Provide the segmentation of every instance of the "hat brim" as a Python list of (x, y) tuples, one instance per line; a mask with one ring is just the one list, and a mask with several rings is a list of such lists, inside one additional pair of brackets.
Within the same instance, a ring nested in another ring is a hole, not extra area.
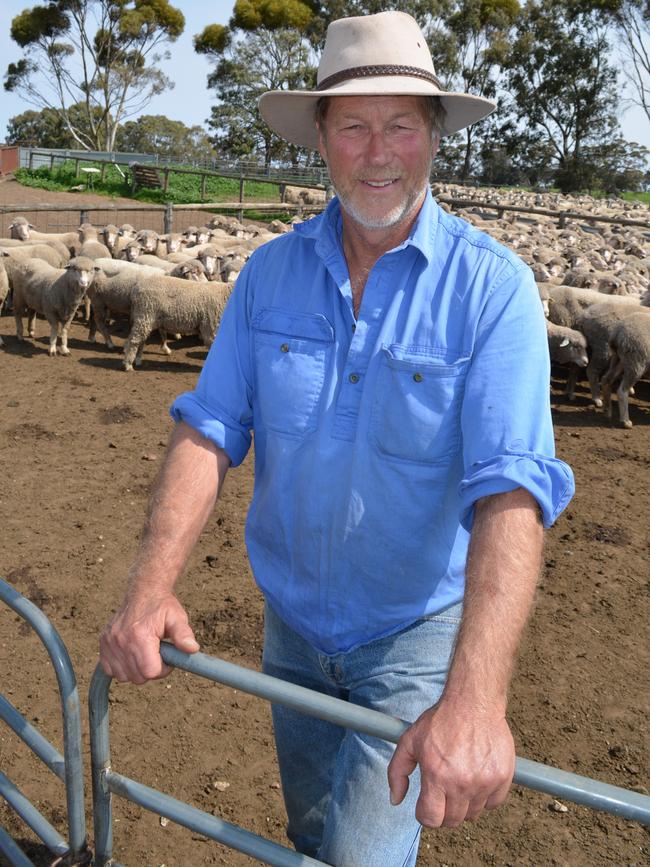
[(370, 77), (351, 80), (332, 88), (318, 92), (308, 91), (273, 91), (264, 93), (259, 100), (259, 110), (266, 123), (284, 139), (294, 144), (312, 149), (318, 149), (318, 137), (314, 122), (316, 103), (321, 97), (350, 96), (395, 96), (399, 95), (438, 96), (446, 113), (442, 135), (450, 135), (486, 117), (494, 111), (496, 103), (489, 99), (468, 94), (437, 90), (431, 83), (406, 76), (392, 76), (379, 78)]

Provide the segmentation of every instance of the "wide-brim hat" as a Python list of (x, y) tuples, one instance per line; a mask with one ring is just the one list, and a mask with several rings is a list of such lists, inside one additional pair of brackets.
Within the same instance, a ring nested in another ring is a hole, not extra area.
[(446, 114), (441, 134), (449, 135), (472, 124), (490, 114), (497, 105), (491, 100), (469, 94), (444, 91), (437, 76), (427, 43), (416, 21), (408, 14), (396, 11), (387, 11), (379, 14), (339, 19), (329, 25), (317, 76), (316, 91), (272, 91), (264, 93), (259, 100), (260, 113), (268, 125), (283, 138), (297, 145), (317, 149), (318, 137), (315, 125), (315, 109), (317, 101), (322, 97), (395, 95), (438, 96)]

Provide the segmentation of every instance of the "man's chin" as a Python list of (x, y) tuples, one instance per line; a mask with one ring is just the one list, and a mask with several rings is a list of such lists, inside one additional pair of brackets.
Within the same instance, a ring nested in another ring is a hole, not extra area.
[(380, 212), (376, 209), (371, 210), (362, 208), (348, 198), (338, 193), (339, 203), (349, 218), (367, 230), (376, 230), (393, 228), (412, 216), (420, 202), (420, 195), (407, 200), (386, 211)]

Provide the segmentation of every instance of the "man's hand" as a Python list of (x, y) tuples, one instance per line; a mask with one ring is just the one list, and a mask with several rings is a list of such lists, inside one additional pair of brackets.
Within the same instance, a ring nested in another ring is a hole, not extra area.
[(468, 712), (442, 698), (439, 704), (426, 711), (401, 737), (388, 768), (388, 777), (392, 804), (400, 804), (409, 787), (408, 776), (420, 765), (421, 789), (414, 814), (421, 824), (428, 827), (456, 827), (464, 821), (477, 818), (483, 810), (498, 807), (506, 800), (515, 769), (515, 753), (512, 734), (502, 713), (481, 711)]
[(105, 673), (121, 682), (144, 683), (149, 680), (166, 677), (172, 669), (164, 663), (160, 654), (160, 641), (167, 638), (180, 650), (190, 653), (199, 651), (199, 645), (188, 622), (187, 614), (176, 597), (171, 593), (159, 596), (149, 595), (145, 598), (136, 599), (126, 598), (122, 606), (105, 628), (100, 638), (100, 661)]

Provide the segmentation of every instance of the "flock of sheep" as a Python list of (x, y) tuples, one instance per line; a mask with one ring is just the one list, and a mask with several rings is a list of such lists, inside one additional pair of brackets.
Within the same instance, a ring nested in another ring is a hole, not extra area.
[(182, 233), (158, 234), (150, 230), (136, 231), (131, 225), (96, 227), (85, 222), (75, 231), (55, 234), (38, 232), (24, 217), (16, 217), (10, 227), (10, 238), (0, 238), (0, 307), (10, 292), (18, 339), (23, 340), (23, 316), (28, 314), (28, 335), (33, 338), (36, 314), (44, 316), (50, 324), (49, 355), (56, 356), (58, 336), (61, 355), (68, 355), (68, 330), (78, 308), (85, 306), (91, 343), (99, 329), (109, 348), (114, 348), (109, 328), (109, 319), (116, 314), (128, 315), (131, 324), (130, 333), (124, 347), (124, 366), (127, 371), (140, 364), (143, 349), (149, 334), (158, 329), (164, 353), (170, 354), (167, 335), (198, 335), (207, 347), (211, 345), (236, 277), (251, 252), (274, 236), (274, 232), (289, 230), (284, 224), (274, 221), (268, 231), (245, 227), (233, 218), (215, 216), (207, 227), (189, 227)]
[[(142, 351), (149, 334), (158, 329), (164, 353), (169, 353), (168, 335), (197, 334), (207, 347), (211, 344), (234, 281), (250, 254), (277, 234), (292, 228), (276, 220), (264, 230), (241, 223), (232, 217), (214, 216), (206, 227), (190, 227), (183, 232), (160, 235), (150, 230), (135, 231), (131, 225), (97, 227), (84, 223), (77, 231), (58, 234), (39, 233), (21, 216), (12, 221), (9, 239), (0, 238), (0, 307), (11, 289), (17, 336), (23, 338), (22, 315), (29, 314), (28, 335), (33, 338), (36, 313), (45, 316), (51, 327), (49, 354), (56, 355), (58, 333), (61, 354), (68, 355), (67, 332), (77, 309), (85, 303), (91, 342), (98, 329), (111, 348), (110, 318), (118, 313), (130, 316), (131, 330), (124, 346), (124, 366), (127, 371), (140, 364)], [(628, 397), (635, 383), (650, 372), (650, 229), (616, 224), (587, 224), (595, 214), (616, 219), (634, 217), (648, 220), (650, 210), (643, 204), (585, 198), (571, 200), (572, 210), (580, 210), (585, 216), (557, 227), (557, 217), (501, 211), (501, 217), (490, 216), (490, 210), (512, 206), (558, 210), (558, 196), (513, 191), (507, 194), (440, 185), (433, 190), (439, 199), (454, 198), (456, 213), (518, 253), (532, 268), (547, 317), (548, 339), (552, 360), (569, 366), (567, 392), (572, 400), (580, 371), (585, 370), (595, 406), (603, 406), (611, 416), (611, 394), (617, 388), (620, 421), (630, 428)], [(459, 208), (458, 199), (480, 203)]]

